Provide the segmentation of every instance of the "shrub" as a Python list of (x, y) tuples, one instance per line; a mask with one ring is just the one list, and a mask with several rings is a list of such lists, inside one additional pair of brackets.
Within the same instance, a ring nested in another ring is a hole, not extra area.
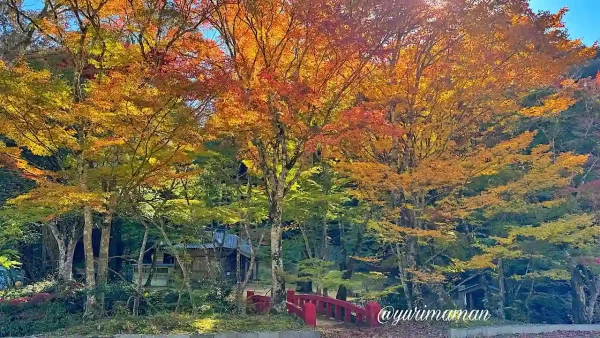
[(51, 301), (43, 303), (27, 303), (16, 305), (4, 304), (0, 304), (0, 336), (22, 336), (36, 334), (36, 333), (53, 331), (73, 325), (75, 325), (81, 322), (81, 314), (69, 314), (65, 306), (61, 302)]
[(53, 280), (44, 280), (38, 282), (27, 285), (19, 288), (15, 287), (0, 291), (0, 299), (7, 300), (34, 296), (35, 294), (42, 293), (48, 293), (52, 294), (55, 293), (55, 289), (57, 286), (57, 282)]
[(128, 316), (121, 316), (111, 317), (92, 322), (88, 322), (61, 330), (53, 333), (60, 336), (67, 335), (90, 335), (139, 334), (151, 334), (158, 335), (182, 333), (242, 332), (259, 331), (276, 331), (305, 329), (303, 322), (297, 318), (285, 314), (271, 315), (240, 316), (227, 314), (194, 316), (190, 314), (170, 313), (160, 313), (155, 315), (138, 317)]
[[(232, 310), (233, 305), (230, 300), (232, 289), (231, 284), (219, 282), (205, 281), (207, 282), (195, 283), (192, 286), (192, 295), (195, 307), (204, 313), (226, 313)], [(150, 309), (148, 304), (152, 304), (152, 310), (159, 312), (174, 311), (177, 307), (180, 291), (181, 293), (181, 298), (179, 306), (179, 311), (191, 312), (192, 308), (187, 291), (182, 291), (170, 288), (168, 289), (156, 289), (146, 292), (141, 308), (142, 312), (146, 312)]]

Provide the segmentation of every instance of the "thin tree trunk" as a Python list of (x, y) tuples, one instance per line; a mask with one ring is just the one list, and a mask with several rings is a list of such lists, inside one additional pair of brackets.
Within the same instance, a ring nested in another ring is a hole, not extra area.
[(145, 282), (144, 287), (150, 287), (151, 285), (151, 281), (155, 272), (156, 268), (157, 260), (157, 255), (158, 249), (156, 243), (154, 246), (153, 244), (154, 251), (152, 256), (152, 260), (150, 269), (147, 281)]
[[(190, 302), (193, 309), (193, 313), (195, 313), (196, 309), (193, 298), (191, 285), (189, 273), (187, 269), (187, 266), (184, 261), (181, 255), (175, 250), (162, 225), (163, 224), (157, 224), (163, 238), (167, 244), (171, 252), (174, 256), (179, 266), (182, 271), (183, 279), (183, 285), (187, 292), (189, 296)], [(179, 305), (179, 299), (178, 302)]]
[(136, 295), (134, 300), (133, 311), (132, 311), (134, 316), (138, 316), (139, 312), (139, 308), (141, 296), (143, 291), (143, 259), (146, 248), (149, 230), (146, 224), (144, 234), (137, 262), (137, 268), (138, 274), (136, 282)]
[(327, 256), (328, 246), (328, 225), (326, 221), (323, 222), (322, 232), (322, 236), (321, 253), (321, 260), (325, 260)]
[(98, 268), (97, 283), (100, 285), (104, 285), (107, 283), (108, 273), (107, 275), (108, 270), (109, 254), (112, 223), (114, 212), (111, 207), (104, 216), (102, 229), (101, 234), (100, 246), (98, 262)]
[(242, 285), (241, 278), (241, 273), (240, 269), (241, 263), (241, 251), (240, 253), (241, 245), (241, 240), (237, 240), (236, 257), (236, 276), (235, 299), (235, 304), (237, 312), (242, 315), (246, 313), (246, 309), (244, 295), (244, 290), (245, 286)]
[(498, 315), (501, 320), (505, 320), (505, 309), (504, 305), (505, 297), (505, 289), (504, 272), (503, 259), (499, 259), (498, 264), (498, 274), (499, 292), (498, 311)]
[(587, 311), (588, 317), (587, 319), (589, 324), (593, 323), (595, 315), (595, 311), (598, 298), (600, 294), (600, 276), (594, 276), (590, 282), (590, 297), (587, 306)]
[(48, 255), (47, 246), (45, 245), (43, 235), (44, 237), (44, 233), (42, 233), (42, 242), (41, 265), (41, 269), (44, 274), (46, 273), (47, 255)]
[[(328, 244), (328, 225), (326, 221), (323, 222), (322, 233), (321, 255), (320, 259), (325, 260), (327, 256)], [(323, 287), (320, 293), (324, 296), (328, 296), (328, 289), (327, 287)], [(351, 276), (347, 278), (349, 279)]]
[(309, 240), (307, 231), (303, 224), (299, 224), (299, 228), (303, 237), (303, 238), (305, 245), (306, 252), (309, 259), (313, 258), (313, 251), (310, 245), (310, 241)]
[[(89, 204), (85, 202), (83, 209), (84, 226), (83, 227), (83, 239), (85, 262), (85, 268), (86, 290), (87, 291), (86, 302), (84, 317), (93, 318), (98, 314), (97, 301), (95, 294), (96, 282), (92, 235), (93, 229), (93, 219), (92, 210)], [(78, 157), (79, 188), (83, 192), (87, 192), (87, 173), (86, 166), (82, 152)], [(79, 90), (78, 76), (76, 76), (76, 81), (74, 81), (73, 88), (78, 98)], [(81, 138), (84, 137), (82, 132)]]
[[(366, 218), (363, 226), (359, 227), (357, 234), (357, 238), (355, 246), (351, 256), (358, 256), (359, 253), (362, 246), (363, 238), (363, 234), (371, 215), (370, 211)], [(340, 265), (341, 270), (343, 270), (342, 279), (348, 280), (352, 277), (355, 264), (354, 258), (350, 257), (346, 257), (344, 263)], [(347, 299), (348, 292), (348, 288), (344, 285), (339, 285), (336, 295), (336, 299), (345, 300)], [(348, 256), (347, 255), (344, 244), (342, 244), (342, 249), (344, 256)]]
[[(243, 302), (242, 307), (237, 310), (242, 314), (246, 313), (245, 299), (244, 296), (244, 292), (249, 282), (252, 277), (256, 262), (256, 251), (260, 246), (265, 235), (266, 231), (263, 231), (258, 241), (256, 249), (250, 240), (250, 257), (248, 266), (248, 270), (246, 272), (242, 281), (238, 284), (238, 288), (236, 291), (240, 292), (240, 294), (235, 296), (239, 297)], [(250, 236), (249, 231), (247, 223), (244, 228), (245, 230), (246, 236), (249, 240)]]
[[(406, 253), (406, 268), (403, 270), (405, 277), (404, 277), (408, 282), (409, 276), (415, 277), (409, 272), (411, 269), (415, 270), (418, 268), (417, 263), (417, 253), (418, 249), (417, 238), (413, 236), (408, 238), (408, 250)], [(410, 289), (411, 293), (412, 303), (415, 306), (421, 306), (422, 296), (421, 288), (419, 283), (413, 280), (410, 284)]]
[(402, 287), (405, 295), (407, 305), (409, 310), (413, 310), (413, 302), (409, 287), (403, 262), (403, 256), (399, 244), (396, 244), (395, 251), (398, 261), (399, 275), (401, 282)]
[(285, 297), (286, 297), (283, 260), (282, 243), (282, 211), (283, 189), (282, 187), (272, 199), (269, 215), (271, 226), (271, 256), (272, 278), (272, 299), (271, 308), (278, 312), (283, 312), (285, 309)]
[[(313, 259), (313, 251), (310, 245), (310, 241), (309, 240), (307, 231), (304, 224), (299, 224), (299, 227), (304, 240), (307, 257), (309, 259)], [(303, 293), (312, 293), (313, 288), (312, 280), (307, 280), (303, 281), (297, 281), (296, 286), (296, 291)], [(299, 272), (297, 277), (303, 278), (308, 276), (305, 273)]]
[(112, 224), (113, 212), (109, 210), (105, 216), (103, 222), (103, 227), (101, 231), (101, 235), (97, 271), (97, 278), (96, 282), (99, 289), (97, 294), (100, 306), (100, 310), (104, 312), (105, 290), (107, 285), (108, 275), (108, 269), (110, 242)]
[(586, 300), (585, 287), (581, 272), (577, 264), (572, 270), (571, 280), (572, 294), (572, 317), (575, 324), (584, 324), (588, 322), (588, 318), (586, 304)]
[(83, 238), (85, 261), (86, 288), (88, 293), (87, 294), (85, 316), (88, 317), (95, 317), (97, 313), (97, 301), (94, 294), (96, 286), (95, 273), (95, 263), (93, 251), (92, 237), (93, 225), (93, 221), (91, 208), (87, 204), (84, 208), (84, 223)]
[(76, 240), (71, 241), (67, 247), (67, 253), (64, 266), (65, 271), (64, 280), (67, 281), (71, 282), (74, 280), (73, 277), (73, 266), (74, 256), (76, 245), (78, 238), (74, 239)]
[(534, 285), (534, 280), (532, 277), (531, 284), (531, 285), (527, 296), (525, 300), (525, 305), (527, 312), (527, 323), (530, 323), (531, 321), (531, 316), (530, 301), (532, 297), (535, 290)]

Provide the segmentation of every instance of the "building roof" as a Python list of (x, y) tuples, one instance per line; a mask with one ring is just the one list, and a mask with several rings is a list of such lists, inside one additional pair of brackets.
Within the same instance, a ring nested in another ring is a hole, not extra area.
[[(469, 293), (485, 288), (482, 284), (475, 284), (468, 286), (464, 286), (464, 288), (460, 287), (459, 286), (458, 292), (461, 293)], [(487, 285), (487, 289), (488, 288), (493, 291), (499, 291), (499, 289), (491, 285)]]
[(181, 249), (210, 249), (223, 248), (235, 250), (238, 249), (238, 241), (240, 241), (239, 250), (240, 248), (240, 253), (246, 256), (251, 256), (251, 251), (250, 242), (241, 240), (237, 235), (226, 233), (222, 231), (213, 231), (212, 234), (212, 242), (198, 243), (182, 243), (174, 245), (174, 248)]

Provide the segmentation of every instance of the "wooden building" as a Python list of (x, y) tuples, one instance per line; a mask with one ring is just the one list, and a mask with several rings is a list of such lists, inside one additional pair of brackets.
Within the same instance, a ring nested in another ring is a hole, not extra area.
[(458, 285), (458, 305), (460, 309), (467, 310), (480, 310), (489, 308), (488, 299), (491, 295), (499, 292), (499, 289), (491, 284), (482, 274), (478, 281), (470, 285)]
[[(250, 243), (241, 239), (236, 235), (221, 231), (207, 232), (206, 241), (194, 243), (180, 243), (174, 245), (174, 250), (185, 251), (190, 260), (188, 267), (193, 281), (228, 279), (235, 280), (236, 272), (237, 250), (240, 254), (240, 266), (243, 277), (250, 268)], [(143, 272), (143, 279), (145, 283), (153, 270), (150, 286), (168, 286), (175, 272), (181, 276), (181, 270), (167, 246), (161, 245), (154, 256), (157, 261), (154, 265), (150, 262), (144, 264)], [(258, 279), (258, 261), (256, 261), (251, 274), (251, 279)], [(137, 279), (137, 270), (134, 265), (133, 280)]]

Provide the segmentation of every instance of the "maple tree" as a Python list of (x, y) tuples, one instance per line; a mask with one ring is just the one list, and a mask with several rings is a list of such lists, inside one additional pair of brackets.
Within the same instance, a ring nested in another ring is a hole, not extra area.
[(365, 74), (368, 62), (374, 55), (383, 41), (377, 34), (379, 16), (369, 12), (367, 8), (357, 3), (342, 1), (323, 2), (313, 1), (283, 2), (262, 0), (258, 1), (241, 1), (219, 7), (211, 18), (211, 23), (218, 32), (227, 56), (223, 66), (231, 74), (228, 91), (216, 100), (216, 115), (209, 121), (210, 128), (221, 137), (234, 137), (241, 148), (241, 157), (250, 161), (250, 166), (261, 173), (269, 205), (273, 307), (281, 311), (284, 307), (285, 291), (282, 250), (282, 215), (285, 197), (305, 169), (310, 168), (310, 161), (325, 127), (337, 119), (341, 111), (350, 108), (355, 99), (356, 87)]
[[(592, 55), (592, 50), (584, 48), (578, 41), (568, 40), (560, 29), (563, 10), (555, 15), (547, 13), (533, 14), (523, 1), (486, 1), (474, 3), (457, 1), (431, 6), (422, 3), (423, 16), (411, 17), (411, 35), (394, 37), (389, 44), (392, 51), (372, 73), (373, 77), (363, 89), (367, 106), (385, 116), (388, 128), (361, 122), (359, 132), (348, 132), (343, 137), (349, 162), (339, 165), (359, 186), (357, 194), (379, 207), (378, 229), (390, 244), (397, 258), (401, 282), (409, 309), (422, 302), (422, 286), (426, 283), (439, 284), (445, 277), (434, 271), (428, 264), (440, 264), (436, 248), (453, 239), (455, 229), (466, 215), (456, 208), (445, 209), (444, 205), (459, 203), (466, 185), (478, 177), (492, 175), (509, 166), (522, 163), (525, 150), (533, 138), (533, 133), (514, 128), (520, 117), (532, 118), (557, 114), (575, 102), (567, 93), (546, 97), (541, 104), (522, 109), (520, 103), (532, 90), (553, 85), (560, 74), (565, 74), (572, 65)], [(483, 191), (475, 203), (498, 203), (501, 197), (493, 199)], [(354, 117), (362, 121), (368, 114), (356, 109)], [(566, 164), (577, 167), (582, 163), (579, 159)], [(339, 130), (350, 127), (347, 123), (339, 126)]]
[[(467, 197), (473, 200), (464, 204), (472, 210), (479, 210), (479, 215), (466, 216), (487, 235), (475, 240), (474, 244), (479, 250), (468, 262), (456, 262), (455, 266), (460, 270), (467, 268), (480, 271), (486, 268), (498, 270), (497, 278), (502, 287), (498, 312), (503, 317), (505, 301), (511, 301), (509, 292), (504, 293), (505, 280), (515, 279), (530, 283), (526, 304), (528, 308), (537, 284), (549, 279), (558, 283), (569, 280), (572, 293), (572, 318), (575, 323), (591, 323), (595, 315), (596, 293), (598, 288), (597, 267), (594, 257), (598, 255), (595, 197), (590, 188), (596, 184), (596, 174), (597, 152), (594, 141), (588, 135), (593, 134), (596, 127), (592, 121), (597, 111), (597, 80), (581, 79), (576, 86), (570, 86), (562, 89), (576, 92), (571, 96), (579, 98), (578, 102), (560, 116), (551, 114), (536, 120), (535, 125), (540, 131), (536, 137), (535, 143), (541, 144), (532, 149), (528, 157), (531, 162), (522, 169), (514, 167), (504, 171), (491, 189), (479, 196)], [(534, 96), (537, 101), (553, 96), (552, 92), (544, 91)], [(526, 260), (526, 268), (515, 276), (514, 267)]]
[[(150, 4), (115, 1), (88, 2), (84, 5), (77, 2), (55, 3), (49, 0), (45, 5), (55, 14), (40, 21), (30, 21), (43, 37), (57, 45), (57, 51), (63, 58), (61, 71), (68, 74), (65, 82), (47, 71), (34, 71), (22, 63), (8, 69), (2, 64), (5, 78), (2, 105), (3, 128), (0, 132), (37, 155), (56, 156), (62, 168), (58, 174), (40, 170), (22, 161), (15, 161), (22, 171), (31, 171), (38, 179), (38, 187), (17, 199), (17, 203), (26, 201), (53, 207), (55, 216), (75, 208), (83, 208), (83, 239), (86, 255), (86, 282), (89, 289), (106, 283), (109, 245), (112, 220), (121, 200), (128, 200), (128, 194), (140, 185), (150, 185), (164, 177), (173, 174), (176, 163), (188, 161), (200, 142), (198, 128), (208, 100), (211, 96), (209, 78), (204, 68), (198, 67), (208, 55), (219, 55), (215, 44), (204, 40), (198, 28), (210, 12), (213, 4), (200, 1), (186, 1), (175, 4), (153, 3), (150, 11), (146, 6)], [(102, 215), (102, 234), (97, 269), (95, 269), (92, 246), (93, 210)], [(93, 294), (89, 294), (87, 307), (94, 312), (96, 300)], [(6, 153), (13, 158), (19, 158), (14, 147)], [(13, 3), (14, 10), (24, 16), (28, 15)]]

